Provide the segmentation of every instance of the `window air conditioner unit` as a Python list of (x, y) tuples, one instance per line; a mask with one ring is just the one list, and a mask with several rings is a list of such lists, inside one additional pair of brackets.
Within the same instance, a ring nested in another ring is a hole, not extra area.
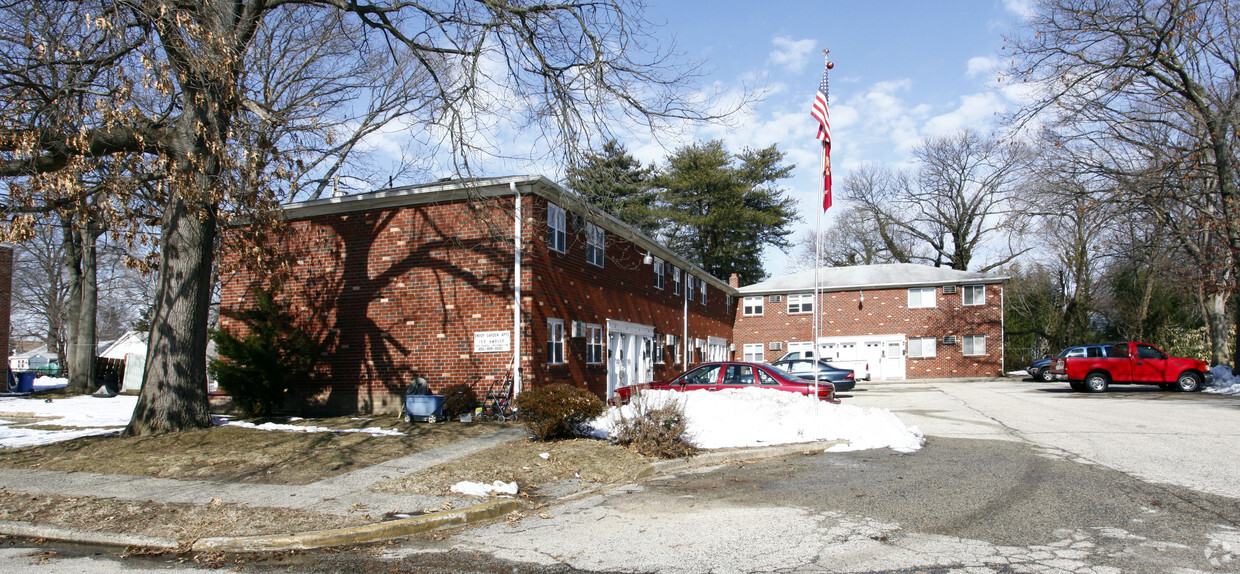
[(782, 342), (771, 342), (770, 345), (770, 350), (776, 350), (774, 351), (782, 350)]
[(952, 345), (956, 344), (957, 337), (954, 335), (947, 335), (942, 338), (942, 343), (945, 345)]
[(944, 285), (942, 290), (944, 294), (952, 294), (956, 293), (956, 285)]
[(572, 321), (571, 328), (571, 337), (576, 338), (586, 337), (586, 332), (585, 324), (581, 321)]
[(773, 303), (781, 302), (782, 300), (782, 295), (776, 294), (769, 296), (769, 301)]

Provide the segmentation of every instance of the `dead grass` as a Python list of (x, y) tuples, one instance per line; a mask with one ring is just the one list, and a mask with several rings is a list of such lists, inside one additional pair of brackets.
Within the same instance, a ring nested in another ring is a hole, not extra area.
[(48, 495), (35, 495), (0, 492), (0, 520), (21, 521), (100, 532), (116, 532), (174, 539), (185, 545), (199, 538), (224, 535), (241, 536), (290, 533), (353, 526), (375, 521), (372, 517), (361, 515), (328, 515), (281, 508), (255, 507), (225, 503), (196, 505), (192, 504), (176, 504)]
[[(511, 482), (515, 481), (523, 492), (535, 491), (541, 485), (567, 479), (579, 479), (587, 482), (614, 483), (633, 480), (650, 459), (599, 439), (582, 439), (546, 442), (524, 441), (509, 443), (478, 452), (467, 458), (436, 466), (430, 469), (376, 485), (374, 489), (384, 492), (440, 495), (446, 493), (450, 486), (461, 481), (490, 483), (496, 480)], [(541, 457), (542, 452), (550, 455), (545, 459)]]
[(74, 471), (249, 483), (302, 485), (392, 459), (503, 429), (504, 423), (480, 423), (408, 424), (394, 417), (378, 419), (338, 417), (326, 419), (309, 419), (292, 423), (343, 429), (379, 426), (404, 432), (407, 436), (373, 436), (363, 433), (298, 433), (265, 431), (226, 426), (186, 432), (144, 437), (91, 437), (34, 447), (0, 450), (0, 467)]

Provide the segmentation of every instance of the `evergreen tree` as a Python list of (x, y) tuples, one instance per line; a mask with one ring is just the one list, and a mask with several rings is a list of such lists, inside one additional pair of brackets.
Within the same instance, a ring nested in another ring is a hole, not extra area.
[(790, 246), (791, 224), (798, 219), (795, 204), (776, 183), (787, 177), (795, 165), (783, 165), (784, 155), (775, 145), (761, 149), (747, 149), (736, 155), (728, 154), (719, 140), (687, 146), (675, 151), (655, 180), (662, 189), (663, 214), (667, 222), (664, 233), (670, 247), (695, 262), (716, 277), (725, 278), (736, 272), (742, 285), (758, 282), (767, 277), (762, 261), (762, 249), (769, 244), (785, 250)]
[(235, 404), (249, 416), (269, 416), (281, 403), (292, 381), (305, 377), (310, 373), (319, 355), (319, 351), (309, 337), (295, 325), (293, 315), (276, 298), (278, 287), (267, 289), (255, 289), (255, 307), (239, 312), (236, 318), (244, 324), (244, 331), (236, 334), (223, 330), (211, 331), (211, 337), (217, 347), (219, 358), (210, 360), (209, 365), (221, 388), (231, 396)]
[(659, 194), (653, 185), (654, 168), (645, 166), (628, 153), (623, 145), (613, 139), (604, 144), (600, 152), (586, 153), (579, 165), (572, 167), (567, 171), (568, 186), (577, 192), (588, 202), (649, 236), (656, 237), (662, 226), (657, 209)]

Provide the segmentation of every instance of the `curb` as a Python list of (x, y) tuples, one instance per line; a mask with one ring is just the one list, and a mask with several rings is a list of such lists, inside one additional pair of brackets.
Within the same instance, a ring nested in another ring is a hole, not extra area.
[(734, 449), (711, 451), (694, 455), (690, 457), (650, 463), (634, 477), (640, 479), (672, 473), (688, 469), (716, 464), (762, 459), (813, 452), (815, 454), (820, 453), (833, 446), (848, 442), (841, 440), (828, 440), (756, 448), (746, 447)]
[(271, 535), (244, 537), (220, 537), (200, 539), (192, 544), (190, 550), (201, 552), (255, 552), (285, 550), (299, 550), (365, 543), (401, 537), (446, 527), (493, 519), (522, 508), (524, 504), (515, 500), (497, 500), (458, 510), (346, 528), (299, 533), (287, 535)]
[(174, 551), (181, 547), (174, 539), (129, 534), (92, 531), (63, 527), (11, 521), (0, 521), (0, 535), (14, 536), (108, 546), (137, 547)]

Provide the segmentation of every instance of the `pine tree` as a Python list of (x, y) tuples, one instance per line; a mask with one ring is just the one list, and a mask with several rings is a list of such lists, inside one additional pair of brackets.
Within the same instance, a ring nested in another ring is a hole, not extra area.
[(656, 237), (663, 226), (658, 211), (659, 194), (653, 185), (654, 173), (653, 167), (644, 166), (629, 153), (623, 145), (614, 140), (609, 140), (600, 151), (585, 154), (579, 165), (569, 168), (567, 175), (567, 184), (591, 204), (651, 237)]

